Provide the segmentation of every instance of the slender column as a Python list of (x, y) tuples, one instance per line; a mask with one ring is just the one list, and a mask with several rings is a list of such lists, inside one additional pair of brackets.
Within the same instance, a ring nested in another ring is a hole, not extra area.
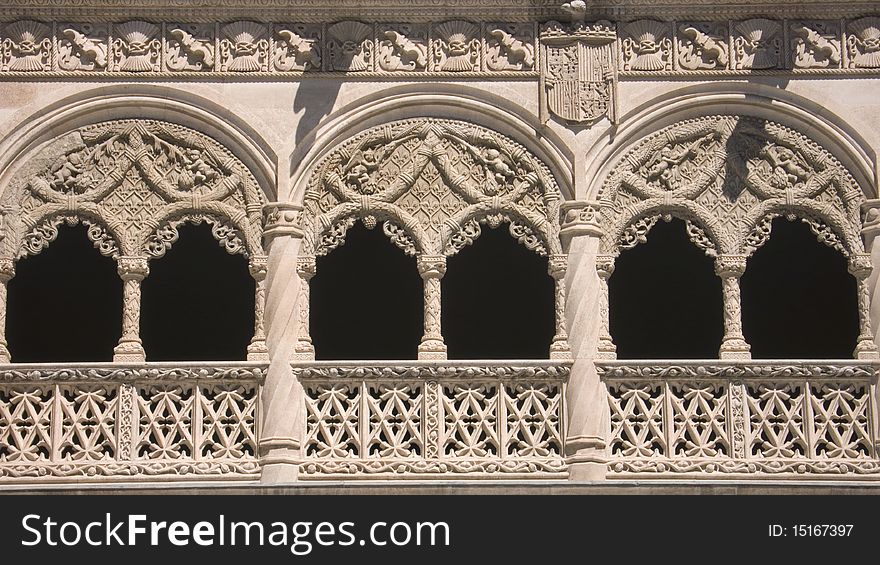
[(610, 427), (610, 415), (605, 384), (600, 380), (595, 364), (596, 358), (600, 356), (599, 347), (604, 347), (605, 353), (613, 355), (614, 351), (607, 328), (607, 302), (605, 278), (599, 276), (598, 264), (607, 265), (608, 276), (613, 266), (613, 256), (597, 256), (602, 234), (598, 219), (598, 206), (594, 203), (571, 201), (561, 204), (564, 221), (560, 234), (568, 260), (564, 275), (565, 295), (565, 317), (572, 362), (571, 373), (565, 391), (565, 455), (569, 468), (569, 480), (601, 480), (605, 478), (607, 464), (606, 445)]
[(441, 280), (446, 271), (446, 256), (423, 255), (418, 257), (417, 261), (418, 269), (424, 283), (424, 332), (421, 342), (418, 347), (418, 360), (445, 360), (447, 356), (447, 349), (442, 337), (441, 326)]
[(264, 361), (269, 359), (264, 327), (265, 307), (265, 280), (267, 269), (267, 264), (268, 258), (264, 255), (251, 256), (249, 263), (249, 270), (255, 281), (255, 322), (254, 335), (247, 349), (247, 360)]
[(7, 283), (15, 276), (15, 263), (13, 259), (9, 258), (4, 258), (0, 260), (0, 363), (7, 363), (11, 362), (11, 355), (9, 351), (6, 336), (7, 287)]
[(310, 281), (316, 273), (316, 262), (314, 257), (306, 256), (300, 256), (297, 260), (296, 269), (301, 282), (300, 295), (297, 309), (298, 323), (297, 342), (295, 348), (295, 359), (304, 361), (315, 360), (315, 351), (310, 334)]
[(551, 343), (549, 355), (551, 359), (571, 359), (571, 354), (566, 327), (565, 310), (566, 295), (565, 280), (568, 258), (565, 254), (550, 255), (548, 263), (548, 273), (554, 279), (555, 295), (555, 334)]
[(719, 255), (715, 262), (715, 272), (722, 280), (723, 293), (724, 335), (719, 352), (720, 359), (751, 359), (750, 346), (743, 337), (742, 326), (740, 280), (746, 269), (746, 255)]
[(599, 281), (599, 292), (597, 297), (599, 314), (599, 332), (598, 336), (596, 358), (601, 359), (616, 359), (616, 347), (610, 334), (609, 299), (608, 280), (614, 271), (616, 256), (607, 254), (595, 255), (595, 267)]
[(123, 312), (123, 322), (122, 335), (118, 344), (114, 349), (113, 361), (117, 363), (141, 363), (146, 361), (146, 355), (139, 335), (141, 303), (141, 282), (149, 273), (148, 261), (146, 257), (130, 256), (120, 256), (117, 262), (117, 270), (124, 283)]
[(870, 254), (859, 253), (851, 255), (848, 267), (849, 272), (857, 279), (859, 322), (859, 334), (853, 357), (860, 359), (877, 359), (880, 355), (877, 344), (875, 343), (871, 323), (871, 289), (868, 282), (872, 271), (872, 258)]
[(296, 480), (302, 458), (302, 441), (305, 431), (305, 398), (303, 388), (294, 376), (290, 362), (297, 342), (298, 322), (296, 314), (302, 299), (302, 282), (298, 274), (297, 261), (303, 241), (303, 231), (301, 227), (302, 207), (284, 203), (272, 203), (265, 206), (266, 223), (264, 233), (268, 255), (266, 279), (266, 305), (265, 316), (266, 338), (270, 363), (261, 392), (262, 423), (259, 444), (259, 451), (263, 467), (261, 482), (271, 484), (283, 483)]

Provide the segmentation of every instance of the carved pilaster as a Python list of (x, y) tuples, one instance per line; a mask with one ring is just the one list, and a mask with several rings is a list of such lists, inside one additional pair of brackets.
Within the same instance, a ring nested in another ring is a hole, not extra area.
[(123, 282), (123, 322), (122, 335), (118, 344), (114, 349), (113, 361), (119, 363), (140, 363), (146, 360), (145, 352), (139, 335), (141, 300), (141, 282), (149, 273), (148, 259), (144, 257), (134, 256), (120, 256), (117, 262), (117, 271)]
[(11, 357), (5, 335), (6, 329), (7, 289), (7, 284), (15, 276), (15, 264), (13, 259), (9, 258), (2, 258), (0, 261), (0, 363), (10, 363)]
[(565, 277), (568, 259), (567, 255), (561, 254), (555, 254), (550, 256), (548, 263), (548, 272), (554, 280), (555, 294), (555, 333), (551, 343), (549, 355), (551, 359), (571, 359), (571, 354), (566, 327), (565, 311), (566, 297)]
[(447, 356), (447, 349), (443, 339), (441, 328), (441, 280), (446, 271), (446, 256), (423, 255), (418, 257), (417, 263), (419, 272), (424, 282), (424, 334), (418, 348), (418, 360), (445, 360)]
[(869, 278), (873, 270), (872, 265), (872, 258), (870, 254), (858, 253), (851, 256), (848, 268), (849, 272), (857, 279), (858, 292), (859, 334), (853, 357), (860, 359), (875, 359), (879, 357), (878, 347), (874, 340), (871, 324), (871, 289), (869, 283)]
[(580, 201), (566, 201), (561, 204), (560, 209), (561, 223), (560, 236), (563, 247), (566, 252), (572, 238), (582, 235), (601, 237), (604, 233), (600, 223), (601, 217), (601, 209), (598, 202)]
[(716, 258), (715, 265), (715, 272), (722, 279), (724, 312), (724, 335), (720, 349), (719, 355), (721, 359), (751, 359), (750, 346), (743, 337), (742, 325), (740, 279), (746, 268), (746, 255), (721, 255)]
[(599, 276), (599, 293), (597, 298), (598, 302), (599, 318), (599, 328), (596, 358), (601, 359), (616, 359), (616, 347), (610, 334), (609, 311), (609, 303), (608, 280), (613, 273), (615, 266), (615, 255), (596, 255), (596, 269)]
[(268, 349), (266, 343), (266, 339), (264, 326), (265, 304), (265, 281), (267, 269), (267, 257), (263, 255), (251, 256), (249, 263), (249, 270), (255, 281), (255, 324), (254, 335), (247, 349), (247, 360), (268, 360)]
[(316, 262), (314, 257), (304, 256), (297, 258), (296, 268), (300, 281), (300, 296), (297, 309), (297, 341), (294, 351), (294, 359), (307, 361), (315, 359), (315, 351), (310, 334), (310, 280), (316, 273)]

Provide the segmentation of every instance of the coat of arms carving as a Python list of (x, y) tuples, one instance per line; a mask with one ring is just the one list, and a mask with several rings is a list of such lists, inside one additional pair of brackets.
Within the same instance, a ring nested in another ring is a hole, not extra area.
[(569, 25), (554, 21), (543, 25), (541, 32), (542, 59), (541, 72), (541, 95), (544, 101), (542, 108), (545, 122), (548, 118), (547, 111), (570, 122), (581, 123), (592, 123), (606, 116), (612, 121), (616, 122), (615, 91), (617, 76), (616, 30), (610, 22), (602, 21), (592, 23), (576, 22)]

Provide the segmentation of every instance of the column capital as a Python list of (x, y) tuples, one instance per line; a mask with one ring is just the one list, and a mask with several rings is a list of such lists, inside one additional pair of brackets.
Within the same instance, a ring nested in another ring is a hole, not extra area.
[(15, 275), (15, 260), (11, 258), (0, 258), (0, 283), (5, 283), (12, 279)]
[(307, 281), (311, 279), (316, 273), (316, 258), (313, 256), (298, 256), (296, 262), (296, 271), (299, 276)]
[(264, 238), (270, 240), (278, 236), (286, 235), (296, 237), (303, 237), (303, 231), (302, 223), (303, 217), (303, 207), (292, 203), (282, 202), (267, 203), (263, 207), (263, 218)]
[(117, 271), (120, 277), (125, 281), (131, 280), (142, 281), (149, 273), (149, 266), (147, 257), (135, 256), (120, 256), (117, 260)]
[(604, 232), (601, 226), (601, 212), (600, 203), (593, 201), (568, 200), (560, 204), (560, 219), (561, 225), (560, 234), (563, 244), (567, 244), (574, 237), (580, 236), (601, 237)]
[(252, 255), (249, 259), (249, 272), (255, 280), (260, 281), (264, 279), (267, 273), (268, 256), (264, 255)]
[(567, 271), (568, 259), (568, 255), (564, 254), (551, 254), (548, 259), (548, 273), (554, 280), (558, 280), (564, 277)]
[(446, 269), (446, 257), (442, 255), (419, 255), (417, 258), (417, 266), (420, 276), (424, 279), (440, 279), (445, 275)]
[(600, 277), (607, 279), (613, 274), (615, 267), (616, 255), (610, 254), (596, 254), (596, 269)]
[(873, 266), (871, 254), (865, 253), (854, 253), (849, 257), (848, 271), (857, 278), (862, 280), (868, 278), (873, 270)]
[(880, 199), (872, 199), (864, 201), (861, 205), (862, 219), (862, 233), (866, 239), (875, 237), (880, 231)]
[(731, 254), (722, 254), (715, 257), (715, 271), (716, 275), (722, 278), (738, 278), (742, 276), (746, 269), (747, 259), (747, 255)]

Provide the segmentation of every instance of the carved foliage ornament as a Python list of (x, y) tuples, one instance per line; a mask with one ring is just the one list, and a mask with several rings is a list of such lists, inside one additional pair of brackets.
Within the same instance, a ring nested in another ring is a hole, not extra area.
[(569, 26), (554, 21), (542, 26), (541, 37), (542, 52), (541, 87), (547, 110), (554, 115), (571, 122), (582, 123), (592, 123), (606, 116), (616, 121), (615, 95), (617, 63), (616, 32), (610, 22), (599, 22), (592, 24), (579, 23)]
[(472, 124), (447, 120), (420, 119), (391, 123), (366, 132), (337, 149), (322, 162), (309, 184), (305, 205), (306, 254), (322, 255), (342, 244), (347, 231), (359, 219), (370, 229), (382, 222), (384, 233), (409, 255), (453, 255), (480, 236), (481, 224), (494, 228), (506, 222), (511, 235), (527, 247), (539, 253), (560, 253), (558, 237), (559, 191), (547, 168), (524, 148), (503, 136)]
[(670, 219), (673, 215), (686, 220), (688, 236), (709, 255), (749, 255), (769, 239), (772, 218), (779, 216), (807, 223), (819, 241), (837, 249), (850, 258), (862, 253), (860, 204), (864, 201), (863, 192), (847, 170), (826, 150), (796, 131), (763, 119), (723, 115), (699, 118), (671, 126), (641, 141), (623, 157), (606, 180), (601, 197), (602, 214), (609, 226), (602, 248), (610, 253), (642, 243), (658, 218)]
[(164, 122), (141, 120), (122, 120), (83, 127), (57, 139), (44, 148), (35, 165), (26, 165), (5, 193), (3, 206), (12, 211), (7, 218), (8, 232), (3, 255), (12, 257), (38, 253), (57, 237), (57, 227), (63, 221), (73, 224), (81, 222), (87, 226), (89, 237), (103, 254), (110, 256), (160, 257), (177, 237), (177, 227), (185, 221), (211, 224), (213, 234), (228, 252), (262, 255), (260, 218), (263, 196), (255, 180), (244, 165), (216, 142), (188, 128)]

